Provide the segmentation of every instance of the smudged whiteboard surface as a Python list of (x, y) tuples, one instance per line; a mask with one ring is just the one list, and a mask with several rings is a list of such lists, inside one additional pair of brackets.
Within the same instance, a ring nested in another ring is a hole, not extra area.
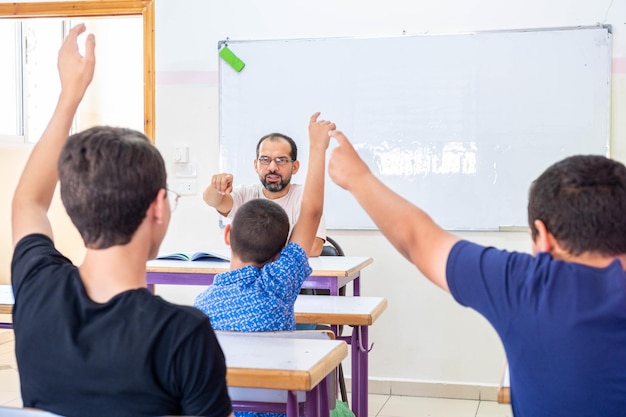
[[(228, 47), (247, 64), (240, 73), (219, 60), (220, 152), (222, 171), (234, 173), (235, 185), (259, 181), (253, 167), (257, 140), (267, 133), (282, 132), (297, 141), (302, 169), (293, 180), (304, 183), (308, 150), (307, 118), (316, 111), (322, 111), (322, 118), (333, 120), (348, 137), (375, 174), (391, 188), (426, 211), (442, 226), (451, 230), (495, 230), (509, 226), (526, 226), (527, 191), (532, 180), (551, 164), (572, 154), (607, 154), (610, 132), (611, 34), (603, 27), (483, 32), (464, 34), (407, 36), (387, 38), (344, 38), (242, 41), (228, 41)], [(352, 196), (328, 180), (325, 199), (325, 216), (328, 229), (370, 229), (376, 227)]]

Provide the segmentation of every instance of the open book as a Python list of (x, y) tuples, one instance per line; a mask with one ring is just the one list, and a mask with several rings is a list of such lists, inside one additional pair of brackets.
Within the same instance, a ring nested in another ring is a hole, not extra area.
[(222, 250), (217, 250), (206, 252), (185, 252), (171, 253), (159, 254), (155, 259), (162, 260), (174, 260), (191, 261), (208, 260), (230, 262), (230, 249), (224, 249)]

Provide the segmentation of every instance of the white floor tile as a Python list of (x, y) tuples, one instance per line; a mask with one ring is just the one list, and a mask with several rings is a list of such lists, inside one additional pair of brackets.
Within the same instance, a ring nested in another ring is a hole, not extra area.
[(389, 399), (390, 397), (389, 395), (379, 394), (368, 394), (368, 415), (374, 417), (378, 415), (380, 411)]
[(500, 404), (496, 402), (492, 401), (481, 401), (477, 412), (476, 417), (513, 417), (512, 411), (510, 405), (506, 404)]
[(380, 417), (475, 417), (480, 402), (476, 400), (444, 399), (438, 398), (400, 396), (391, 396), (378, 415)]

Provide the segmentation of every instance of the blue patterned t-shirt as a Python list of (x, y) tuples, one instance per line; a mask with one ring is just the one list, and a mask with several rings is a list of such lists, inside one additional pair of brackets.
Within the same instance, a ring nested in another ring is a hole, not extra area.
[(212, 326), (215, 330), (223, 330), (249, 332), (268, 331), (295, 331), (294, 304), (304, 280), (311, 274), (312, 270), (309, 265), (307, 255), (301, 247), (294, 243), (288, 243), (282, 251), (276, 261), (266, 264), (260, 268), (249, 266), (219, 274), (214, 278), (214, 284), (198, 295), (193, 304), (210, 318)]

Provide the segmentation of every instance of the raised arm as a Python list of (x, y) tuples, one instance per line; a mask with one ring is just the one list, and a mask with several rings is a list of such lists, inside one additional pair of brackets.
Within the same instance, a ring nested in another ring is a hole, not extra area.
[(309, 160), (301, 204), (300, 214), (291, 235), (290, 241), (298, 244), (310, 256), (321, 216), (323, 211), (324, 202), (325, 156), (330, 140), (329, 133), (335, 129), (335, 124), (329, 121), (317, 120), (321, 113), (317, 112), (311, 116), (309, 124)]
[(84, 57), (78, 52), (77, 37), (85, 31), (85, 24), (80, 24), (71, 29), (58, 54), (58, 69), (61, 82), (61, 92), (54, 113), (41, 138), (34, 148), (23, 171), (14, 194), (12, 205), (12, 238), (14, 247), (22, 237), (34, 233), (42, 233), (52, 238), (52, 230), (47, 215), (57, 182), (57, 163), (60, 152), (69, 134), (73, 118), (80, 102), (93, 77), (95, 62), (95, 38), (91, 34), (87, 37)]
[(216, 209), (221, 215), (226, 216), (229, 214), (233, 206), (233, 200), (231, 194), (233, 187), (233, 174), (221, 173), (213, 176), (210, 184), (208, 185), (203, 194), (203, 200), (210, 206)]
[(449, 291), (446, 278), (446, 264), (449, 252), (459, 238), (439, 227), (426, 213), (385, 186), (370, 170), (368, 166), (364, 163), (343, 133), (336, 131), (331, 134), (337, 141), (339, 146), (333, 150), (329, 164), (329, 173), (332, 180), (338, 185), (350, 192), (373, 220), (380, 230), (399, 252), (410, 261), (429, 279), (444, 290)]

